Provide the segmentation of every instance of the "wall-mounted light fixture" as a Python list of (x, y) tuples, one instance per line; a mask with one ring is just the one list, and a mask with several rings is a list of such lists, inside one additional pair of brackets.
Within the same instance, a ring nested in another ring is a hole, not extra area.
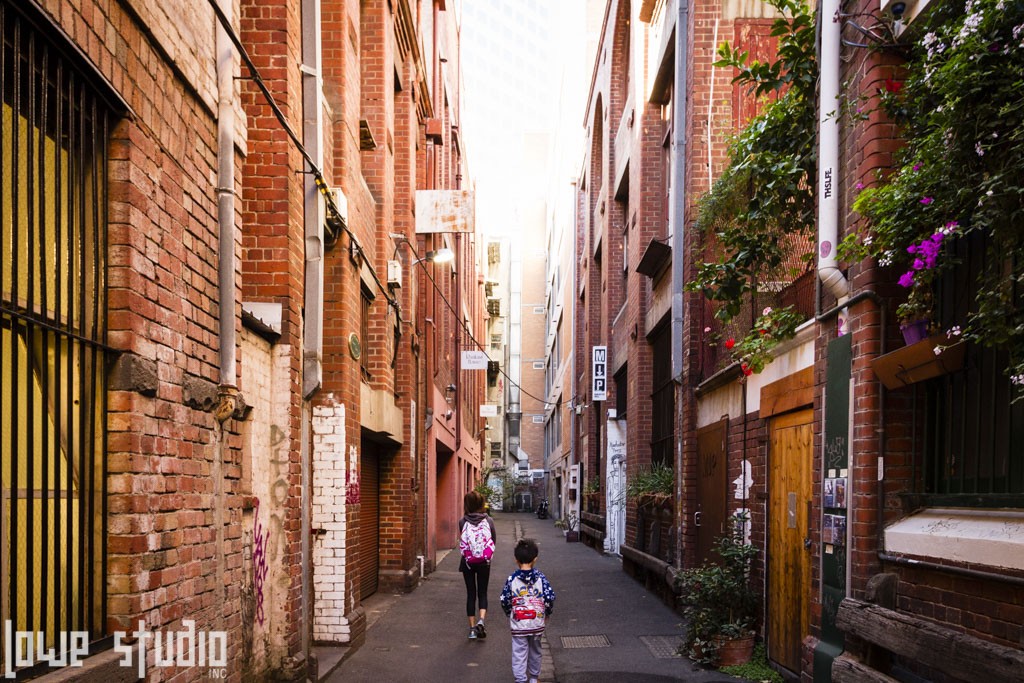
[(446, 263), (454, 260), (454, 252), (448, 248), (440, 248), (442, 249), (427, 251), (425, 258), (417, 259), (414, 263), (424, 262), (441, 263)]

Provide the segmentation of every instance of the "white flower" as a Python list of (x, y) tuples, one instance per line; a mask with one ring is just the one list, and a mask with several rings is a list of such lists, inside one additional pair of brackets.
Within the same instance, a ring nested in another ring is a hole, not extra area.
[(773, 309), (771, 307), (767, 307), (763, 310), (762, 314), (763, 316), (767, 316), (771, 313)]
[(993, 194), (993, 190), (989, 189), (986, 193), (987, 196), (992, 196)]
[(1024, 374), (1018, 374), (1010, 377), (1011, 382), (1016, 385), (1024, 385)]
[(944, 347), (940, 346), (936, 346), (933, 350), (935, 355), (937, 356), (941, 354), (944, 349)]
[(973, 35), (983, 20), (983, 12), (972, 13), (974, 3), (969, 0), (966, 6), (965, 10), (968, 14), (964, 21), (963, 25), (953, 42), (953, 46), (956, 47), (960, 45)]
[(709, 326), (704, 328), (704, 333), (710, 333), (711, 331), (711, 327)]
[(962, 332), (960, 326), (956, 325), (951, 328), (951, 329), (947, 331), (947, 337), (960, 336)]
[(981, 141), (977, 142), (976, 141), (975, 150), (976, 152), (979, 157), (984, 155), (984, 150), (980, 142)]
[(870, 246), (873, 242), (873, 236), (869, 235), (870, 236), (866, 236), (863, 240), (863, 244), (866, 246)]
[(945, 51), (946, 47), (941, 41), (935, 33), (931, 32), (925, 35), (922, 40), (922, 43), (926, 50), (928, 60), (932, 59), (937, 55), (941, 54)]

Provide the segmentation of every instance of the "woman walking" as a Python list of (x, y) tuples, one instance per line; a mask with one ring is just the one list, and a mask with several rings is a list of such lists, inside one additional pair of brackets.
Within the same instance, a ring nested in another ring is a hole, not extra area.
[(494, 552), (496, 533), (493, 519), (488, 516), (485, 507), (485, 497), (476, 491), (471, 491), (464, 496), (464, 515), (458, 522), (461, 555), (459, 571), (463, 573), (467, 596), (466, 602), (469, 625), (469, 639), (479, 639), (486, 638), (486, 631), (484, 623), (487, 609), (487, 592), (490, 570), (490, 560)]

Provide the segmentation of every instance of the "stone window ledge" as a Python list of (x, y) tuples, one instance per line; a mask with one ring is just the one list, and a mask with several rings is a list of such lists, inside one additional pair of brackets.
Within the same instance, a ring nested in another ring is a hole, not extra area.
[(997, 509), (972, 509), (928, 508), (885, 528), (885, 552), (930, 559), (1007, 569), (1024, 570), (1024, 511)]

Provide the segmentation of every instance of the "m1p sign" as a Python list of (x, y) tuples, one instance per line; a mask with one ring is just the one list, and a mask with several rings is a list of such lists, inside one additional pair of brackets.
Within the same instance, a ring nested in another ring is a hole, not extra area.
[(594, 346), (592, 349), (592, 379), (591, 400), (596, 401), (603, 401), (607, 400), (607, 346)]
[(464, 370), (486, 370), (488, 366), (489, 357), (484, 351), (476, 350), (463, 350), (461, 357), (461, 368)]

